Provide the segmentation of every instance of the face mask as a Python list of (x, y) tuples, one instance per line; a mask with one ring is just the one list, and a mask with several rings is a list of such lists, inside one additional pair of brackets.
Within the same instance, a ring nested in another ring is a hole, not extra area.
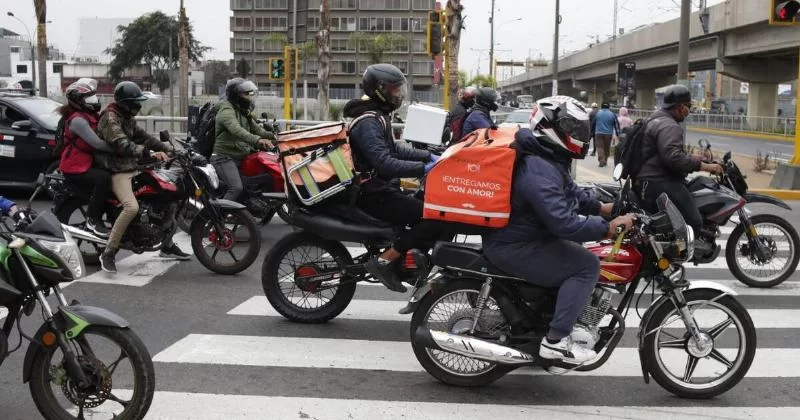
[(140, 102), (128, 102), (123, 105), (133, 116), (137, 115), (140, 110), (141, 110), (142, 106)]
[(101, 105), (97, 96), (96, 95), (92, 95), (90, 96), (85, 98), (84, 101), (87, 108), (92, 111), (96, 112), (100, 110), (101, 106)]

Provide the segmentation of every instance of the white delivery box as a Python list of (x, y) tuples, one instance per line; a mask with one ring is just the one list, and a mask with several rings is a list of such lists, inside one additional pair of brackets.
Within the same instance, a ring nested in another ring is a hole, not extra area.
[(407, 117), (405, 123), (405, 127), (402, 135), (402, 139), (407, 141), (435, 145), (440, 145), (442, 141), (443, 132), (448, 114), (445, 110), (425, 105), (415, 104), (408, 107)]

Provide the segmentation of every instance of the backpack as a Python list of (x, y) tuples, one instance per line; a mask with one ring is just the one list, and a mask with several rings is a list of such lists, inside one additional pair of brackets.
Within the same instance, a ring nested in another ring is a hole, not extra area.
[(645, 137), (646, 126), (650, 120), (649, 119), (637, 119), (631, 126), (627, 127), (622, 131), (614, 156), (614, 165), (622, 164), (623, 168), (622, 172), (621, 179), (636, 178), (644, 163), (647, 159), (643, 154), (643, 145)]
[(213, 151), (216, 138), (215, 118), (218, 111), (218, 107), (210, 101), (204, 104), (200, 109), (197, 118), (196, 136), (197, 140), (194, 146), (195, 151), (209, 159)]
[(60, 159), (60, 158), (65, 148), (64, 140), (65, 132), (66, 118), (62, 115), (59, 120), (57, 126), (55, 133), (55, 146), (53, 150), (53, 156)]

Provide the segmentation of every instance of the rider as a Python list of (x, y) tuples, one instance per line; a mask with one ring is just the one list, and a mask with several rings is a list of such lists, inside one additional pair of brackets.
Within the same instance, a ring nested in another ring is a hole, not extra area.
[(632, 215), (618, 217), (609, 222), (599, 215), (608, 216), (612, 210), (612, 204), (602, 204), (588, 192), (576, 186), (569, 174), (572, 159), (584, 159), (587, 153), (590, 137), (589, 117), (584, 107), (576, 100), (562, 95), (538, 100), (530, 123), (533, 130), (526, 128), (517, 131), (515, 144), (520, 157), (512, 188), (512, 208), (509, 224), (505, 227), (483, 235), (483, 251), (486, 258), (502, 270), (538, 286), (559, 288), (554, 315), (545, 339), (541, 342), (539, 353), (541, 358), (562, 360), (569, 363), (580, 364), (595, 358), (596, 352), (572, 343), (570, 334), (599, 277), (599, 259), (582, 246), (581, 242), (602, 240), (614, 234), (617, 227), (631, 228), (633, 221)]
[(492, 89), (487, 87), (483, 87), (478, 89), (475, 99), (475, 104), (471, 111), (464, 122), (461, 132), (462, 137), (477, 129), (492, 127), (494, 124), (489, 113), (497, 110), (498, 106), (496, 102), (497, 96), (496, 92)]
[[(114, 91), (114, 101), (103, 110), (98, 125), (98, 134), (113, 148), (113, 153), (106, 157), (104, 165), (111, 172), (112, 189), (116, 197), (123, 204), (123, 209), (114, 222), (107, 246), (100, 258), (101, 268), (108, 272), (116, 272), (115, 257), (120, 245), (121, 240), (129, 224), (138, 214), (139, 206), (132, 189), (132, 180), (135, 175), (139, 159), (148, 157), (163, 161), (168, 159), (166, 152), (174, 150), (171, 144), (159, 141), (137, 125), (134, 118), (141, 108), (141, 102), (148, 99), (134, 82), (124, 81), (116, 85)], [(189, 259), (190, 255), (183, 252), (172, 241), (172, 237), (168, 236), (161, 248), (159, 256), (164, 258)]]
[[(642, 147), (643, 162), (634, 182), (634, 190), (643, 201), (646, 209), (653, 212), (657, 211), (656, 201), (658, 196), (665, 192), (681, 212), (687, 223), (699, 236), (702, 231), (703, 221), (698, 208), (685, 183), (686, 175), (696, 171), (704, 171), (714, 173), (723, 173), (723, 168), (719, 164), (702, 162), (701, 158), (686, 152), (684, 131), (680, 124), (689, 114), (691, 106), (691, 91), (685, 86), (676, 84), (667, 87), (664, 96), (663, 108), (652, 114), (646, 127)], [(707, 240), (697, 242), (697, 254), (702, 255), (713, 251), (713, 237)]]
[(463, 136), (463, 126), (468, 115), (475, 103), (475, 97), (478, 93), (478, 89), (472, 86), (468, 86), (458, 92), (458, 101), (450, 111), (447, 118), (446, 125), (449, 129), (451, 136), (446, 143), (457, 143)]
[(112, 148), (95, 133), (99, 119), (100, 103), (96, 94), (97, 80), (89, 78), (82, 78), (67, 87), (65, 94), (67, 102), (58, 109), (64, 120), (64, 147), (60, 156), (59, 169), (64, 175), (66, 180), (83, 191), (92, 191), (87, 211), (86, 228), (101, 237), (108, 237), (109, 232), (101, 218), (105, 203), (111, 194), (111, 176), (109, 172), (93, 166), (93, 155), (96, 151), (111, 152)]
[(419, 243), (426, 241), (432, 233), (422, 221), (423, 202), (400, 191), (397, 179), (422, 177), (439, 157), (426, 150), (416, 149), (394, 142), (391, 132), (390, 115), (401, 106), (406, 95), (407, 84), (403, 72), (391, 64), (374, 64), (367, 68), (362, 77), (362, 86), (368, 99), (353, 99), (346, 104), (343, 110), (344, 117), (356, 118), (369, 112), (374, 114), (374, 118), (364, 118), (350, 127), (349, 139), (356, 169), (361, 175), (362, 180), (357, 199), (357, 205), (369, 215), (397, 225), (415, 225), (412, 229), (402, 233), (393, 246), (378, 257), (372, 257), (365, 265), (370, 274), (391, 290), (401, 292), (407, 290), (394, 271), (394, 263), (410, 249), (425, 247)]
[(240, 78), (235, 78), (228, 81), (226, 87), (226, 99), (219, 104), (215, 122), (215, 141), (211, 162), (215, 167), (222, 182), (228, 188), (223, 198), (237, 202), (243, 190), (242, 178), (239, 169), (244, 158), (259, 148), (271, 148), (275, 135), (260, 126), (252, 115), (254, 107), (254, 98), (258, 91), (257, 86), (251, 81)]

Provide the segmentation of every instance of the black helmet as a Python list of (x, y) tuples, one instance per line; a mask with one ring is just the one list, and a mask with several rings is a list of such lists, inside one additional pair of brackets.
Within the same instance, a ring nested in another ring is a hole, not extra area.
[(136, 83), (129, 81), (124, 81), (116, 84), (114, 91), (114, 99), (116, 103), (129, 110), (134, 116), (141, 108), (141, 102), (145, 101), (149, 98), (143, 95), (142, 91)]
[(486, 87), (478, 88), (478, 92), (475, 98), (475, 102), (480, 105), (486, 108), (490, 111), (495, 111), (499, 108), (496, 102), (497, 98), (497, 94), (494, 89)]
[(662, 109), (669, 109), (681, 104), (691, 104), (691, 93), (688, 87), (678, 84), (668, 86), (665, 90)]
[(81, 78), (68, 86), (65, 91), (65, 95), (69, 103), (78, 108), (94, 112), (99, 111), (101, 105), (97, 96), (96, 95), (96, 91), (98, 83), (97, 80), (90, 78)]
[(390, 106), (393, 111), (397, 109), (402, 105), (407, 92), (407, 84), (406, 79), (402, 71), (394, 65), (383, 63), (379, 64), (370, 65), (365, 71), (362, 77), (362, 86), (364, 93), (372, 99)]

